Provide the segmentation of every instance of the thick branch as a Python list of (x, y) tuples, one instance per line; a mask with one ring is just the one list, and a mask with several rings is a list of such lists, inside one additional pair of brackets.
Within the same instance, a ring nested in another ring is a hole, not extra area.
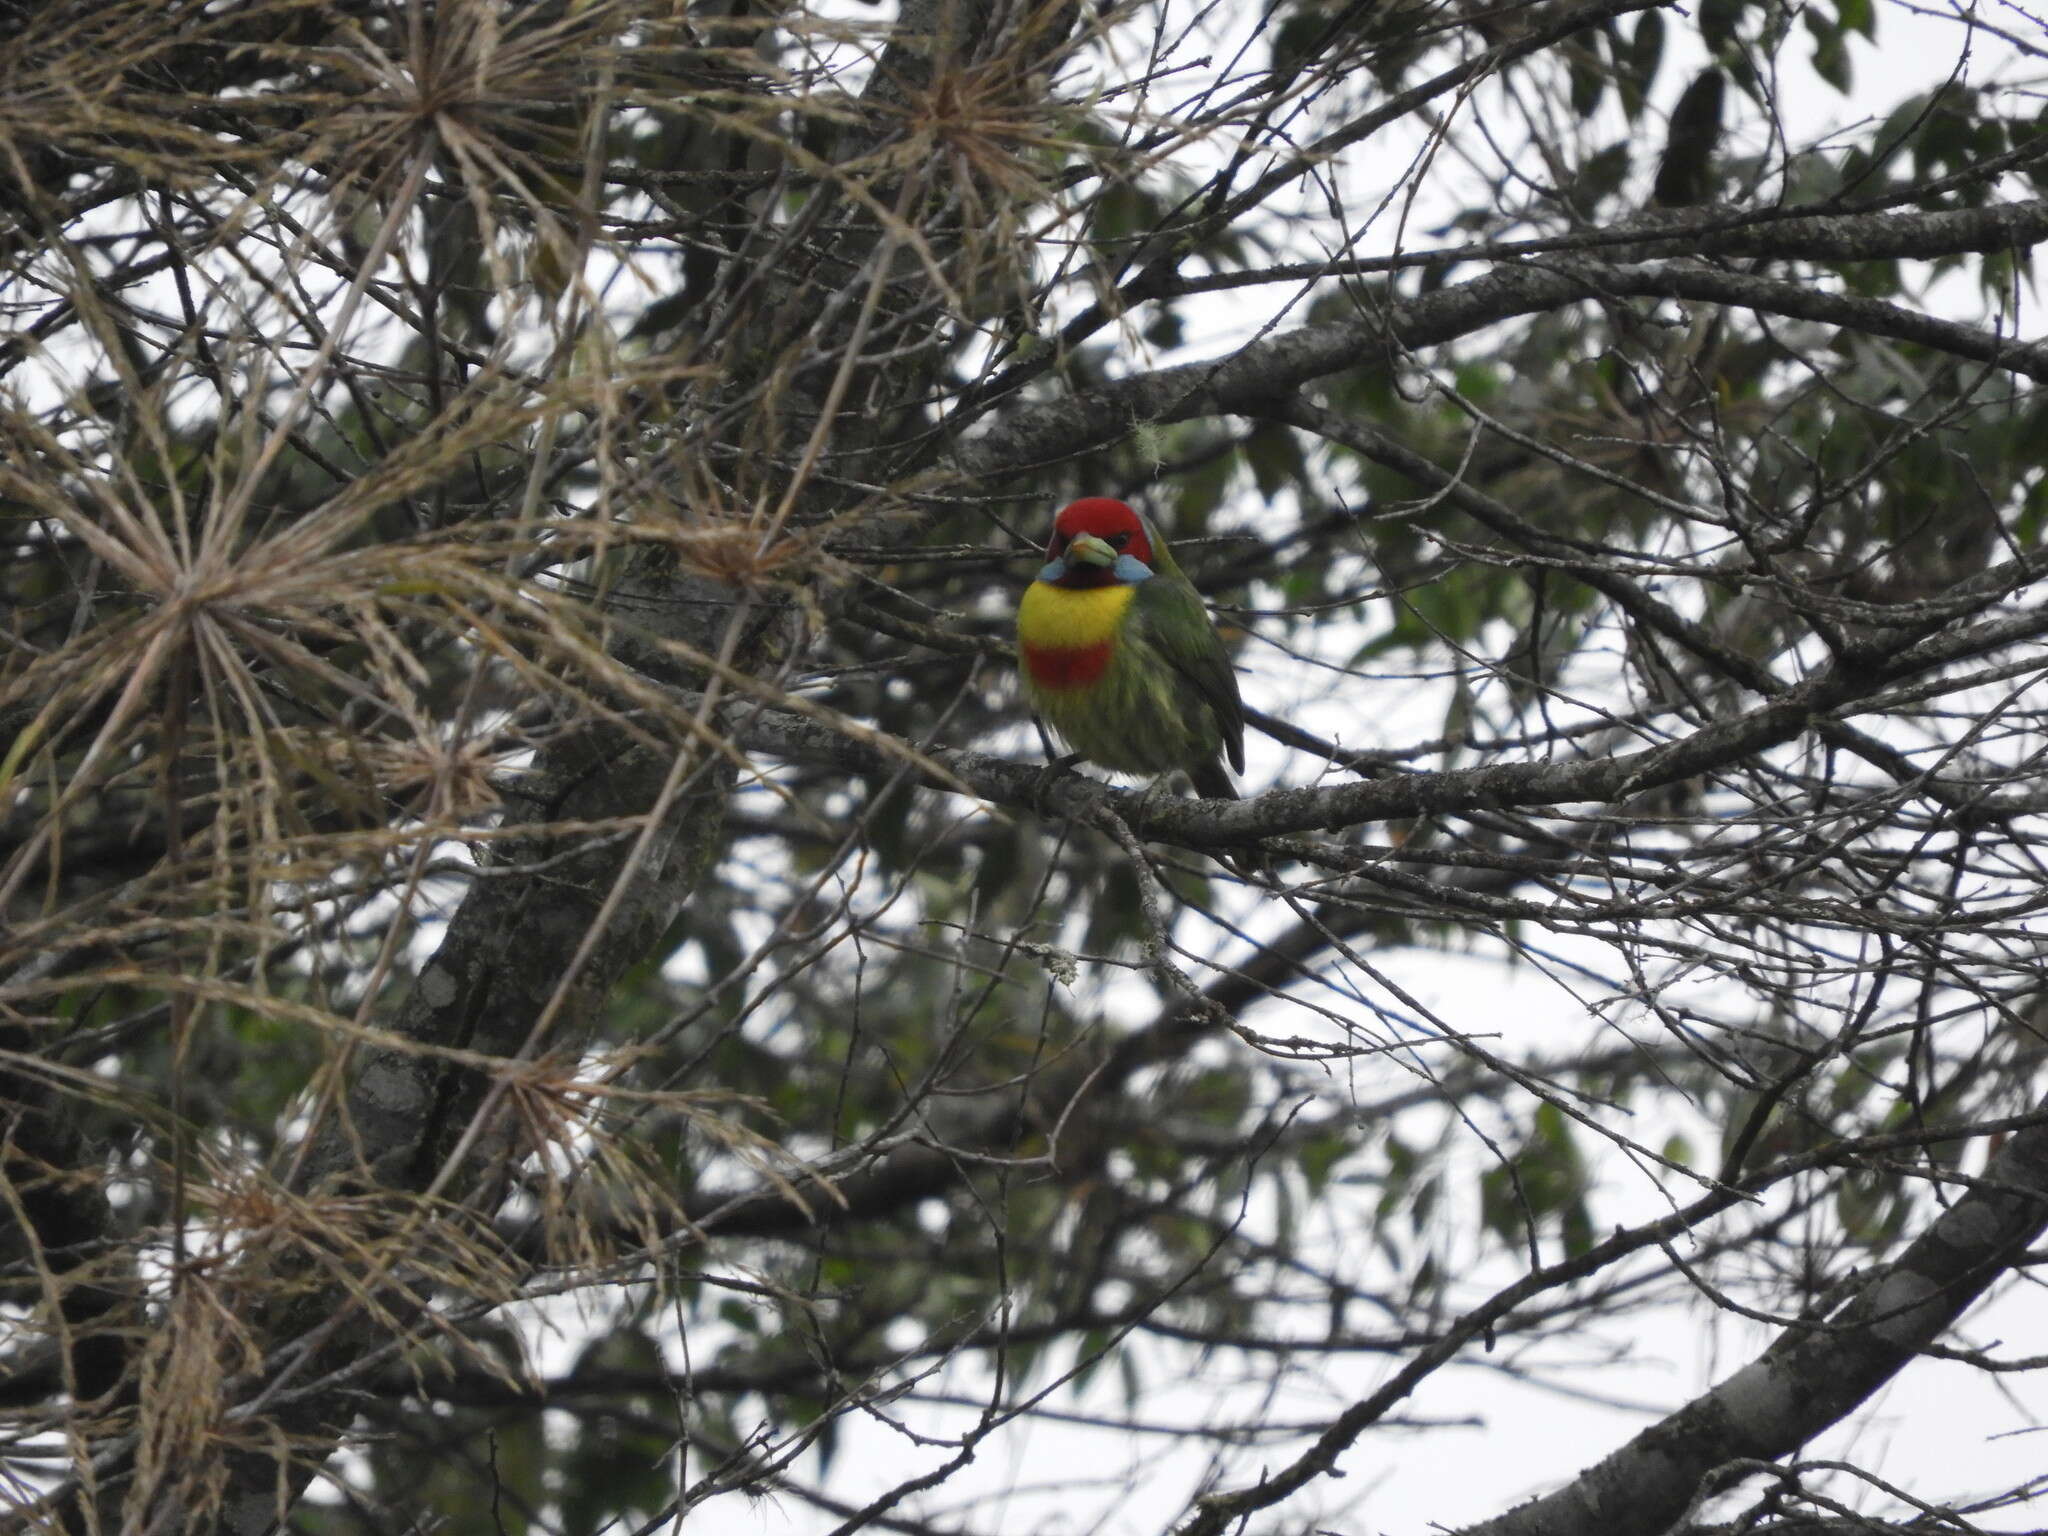
[(1866, 1400), (1944, 1332), (2048, 1226), (2048, 1126), (2034, 1126), (2009, 1139), (1978, 1182), (1832, 1320), (1787, 1331), (1762, 1355), (1719, 1386), (1652, 1428), (1558, 1491), (1469, 1530), (1475, 1536), (1654, 1536), (1686, 1512), (1703, 1480), (1722, 1464), (1743, 1458), (1772, 1459), (1791, 1453)]
[[(1392, 363), (1406, 350), (1443, 344), (1509, 319), (1611, 295), (1694, 298), (1827, 319), (1826, 294), (1796, 308), (1788, 286), (1755, 279), (1718, 284), (1729, 275), (1674, 262), (1636, 268), (1590, 262), (1532, 262), (1499, 267), (1473, 280), (1387, 307), (1373, 318), (1306, 326), (1260, 338), (1221, 359), (1172, 367), (1117, 380), (1087, 394), (1025, 407), (957, 451), (957, 463), (971, 475), (991, 477), (1060, 461), (1118, 439), (1137, 426), (1223, 414), (1262, 414), (1304, 384), (1355, 368)], [(1798, 259), (1862, 260), (1916, 258), (2025, 247), (2048, 238), (2048, 199), (1953, 213), (1819, 217), (1643, 242), (1627, 253), (1646, 260), (1695, 254), (1705, 247), (1717, 255)], [(2021, 344), (1880, 304), (1871, 314), (1877, 330), (2040, 378), (2048, 378), (2048, 347)], [(1607, 273), (1625, 271), (1640, 274), (1609, 283)]]
[[(1787, 1454), (1857, 1406), (1936, 1338), (2021, 1255), (2048, 1222), (2048, 1121), (2027, 1126), (2005, 1144), (1980, 1181), (1831, 1321), (1800, 1324), (1728, 1381), (1645, 1433), (1564, 1489), (1469, 1530), (1466, 1536), (1656, 1536), (1686, 1512), (1705, 1478), (1731, 1459), (1770, 1459)], [(1218, 1536), (1333, 1470), (1340, 1454), (1478, 1330), (1467, 1326), (1416, 1358), (1378, 1393), (1351, 1405), (1302, 1456), (1252, 1487), (1202, 1498), (1179, 1536)], [(1553, 1284), (1580, 1259), (1517, 1282), (1482, 1311), (1501, 1311), (1533, 1284)], [(1593, 1251), (1602, 1266), (1610, 1260), (1603, 1243)], [(1683, 1229), (1698, 1219), (1689, 1211), (1677, 1219)]]
[(1749, 309), (1755, 312), (1843, 327), (1866, 335), (1890, 337), (2048, 383), (2048, 343), (2027, 342), (1935, 317), (1903, 306), (1831, 292), (1805, 284), (1708, 267), (1682, 260), (1639, 266), (1622, 266), (1580, 262), (1564, 267), (1586, 281), (1589, 291), (1633, 298), (1670, 298)]
[[(1824, 717), (1847, 717), (1902, 679), (1938, 669), (1957, 660), (2048, 634), (2048, 614), (2028, 613), (1938, 634), (1897, 654), (1888, 665), (1829, 666), (1745, 712), (1648, 749), (1583, 760), (1516, 762), (1326, 786), (1277, 789), (1247, 801), (1177, 800), (1074, 778), (1054, 785), (1046, 796), (1055, 808), (1084, 819), (1098, 797), (1106, 798), (1126, 824), (1143, 837), (1202, 850), (1248, 844), (1270, 834), (1338, 830), (1366, 822), (1512, 808), (1607, 803), (1720, 770), (1798, 738)], [(799, 760), (831, 763), (853, 772), (887, 773), (901, 762), (819, 723), (766, 711), (754, 716), (742, 734), (744, 745)], [(929, 788), (956, 789), (960, 786), (1021, 809), (1039, 803), (1039, 767), (959, 749), (933, 748), (925, 755), (952, 780), (932, 772), (921, 779)], [(2048, 554), (2015, 563), (1998, 574), (2017, 583), (2048, 565)], [(1980, 818), (2021, 809), (1997, 800), (1975, 807)]]

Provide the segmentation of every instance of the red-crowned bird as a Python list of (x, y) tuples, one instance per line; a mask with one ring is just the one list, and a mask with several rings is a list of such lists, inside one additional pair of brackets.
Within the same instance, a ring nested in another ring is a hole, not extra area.
[(1018, 614), (1019, 665), (1026, 696), (1040, 718), (1076, 756), (1117, 772), (1155, 776), (1182, 769), (1205, 797), (1237, 797), (1221, 759), (1243, 773), (1243, 719), (1239, 692), (1228, 653), (1200, 597), (1153, 528), (1129, 506), (1112, 498), (1075, 500), (1058, 514), (1046, 552), (1046, 562), (1021, 599)]

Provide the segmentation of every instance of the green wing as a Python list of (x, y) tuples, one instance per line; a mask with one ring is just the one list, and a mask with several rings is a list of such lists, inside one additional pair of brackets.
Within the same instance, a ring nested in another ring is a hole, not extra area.
[(1234, 772), (1244, 772), (1242, 704), (1229, 655), (1197, 591), (1177, 572), (1160, 572), (1139, 585), (1134, 602), (1150, 643), (1212, 710), (1222, 737), (1224, 750)]

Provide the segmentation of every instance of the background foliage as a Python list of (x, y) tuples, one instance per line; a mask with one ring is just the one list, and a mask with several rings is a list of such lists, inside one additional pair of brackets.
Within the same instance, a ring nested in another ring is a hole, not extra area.
[[(1618, 1400), (1600, 1374), (1712, 1333), (1742, 1350), (1641, 1436), (1558, 1446), (1546, 1501), (1497, 1511), (1491, 1536), (1584, 1530), (2034, 1528), (2040, 1482), (1921, 1484), (1882, 1457), (1787, 1459), (1929, 1354), (2025, 1387), (2039, 1344), (1950, 1326), (1988, 1289), (2027, 1286), (2048, 1204), (2043, 1061), (2041, 576), (2048, 447), (2030, 251), (2048, 232), (2048, 122), (2038, 15), (1839, 4), (1281, 0), (1270, 7), (903, 0), (899, 8), (726, 0), (5, 0), (0, 5), (0, 744), (0, 1380), (10, 1530), (652, 1532), (690, 1517), (836, 1531), (1365, 1529), (1344, 1471), (1473, 1421), (1524, 1445), (1547, 1428), (1478, 1384), (1496, 1376)], [(1159, 518), (1226, 628), (1258, 726), (1241, 803), (1042, 780), (1010, 672), (1007, 618), (1053, 507), (1078, 492), (1127, 496)]]

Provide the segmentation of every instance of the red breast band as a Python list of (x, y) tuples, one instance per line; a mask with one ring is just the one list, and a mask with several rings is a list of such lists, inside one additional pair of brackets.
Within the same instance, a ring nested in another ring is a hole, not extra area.
[(1084, 687), (1093, 684), (1101, 677), (1109, 662), (1111, 645), (1106, 643), (1080, 648), (1054, 648), (1025, 645), (1023, 655), (1033, 681), (1041, 688), (1056, 690)]

